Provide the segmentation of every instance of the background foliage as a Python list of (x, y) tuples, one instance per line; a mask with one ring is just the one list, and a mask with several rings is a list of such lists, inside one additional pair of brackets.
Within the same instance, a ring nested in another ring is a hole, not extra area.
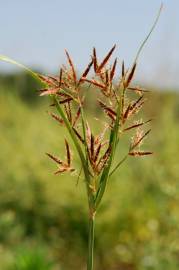
[[(6, 270), (57, 270), (84, 269), (87, 244), (87, 216), (85, 187), (82, 179), (77, 186), (77, 175), (53, 176), (54, 166), (43, 153), (50, 152), (63, 155), (63, 129), (47, 115), (48, 103), (40, 98), (34, 90), (40, 87), (28, 75), (20, 74), (0, 76), (0, 207), (0, 268)], [(113, 177), (109, 183), (105, 198), (98, 214), (96, 229), (95, 247), (97, 256), (95, 263), (96, 269), (111, 270), (174, 270), (179, 268), (179, 242), (178, 238), (179, 224), (179, 171), (178, 160), (179, 116), (179, 93), (171, 91), (169, 92), (153, 90), (149, 95), (149, 100), (145, 109), (144, 118), (154, 118), (152, 125), (152, 132), (147, 141), (148, 147), (155, 152), (152, 157), (138, 158), (129, 158), (126, 163)], [(117, 153), (121, 158), (125, 144), (121, 143)], [(89, 110), (95, 111), (93, 100), (89, 100)]]

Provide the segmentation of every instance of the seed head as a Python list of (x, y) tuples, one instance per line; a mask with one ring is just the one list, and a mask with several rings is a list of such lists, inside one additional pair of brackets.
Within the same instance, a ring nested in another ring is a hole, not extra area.
[[(150, 129), (146, 132), (142, 131), (143, 125), (151, 121), (134, 120), (131, 124), (131, 118), (136, 116), (143, 106), (146, 99), (144, 97), (147, 90), (138, 87), (132, 86), (132, 82), (136, 68), (136, 62), (128, 71), (124, 65), (124, 61), (122, 62), (120, 83), (116, 84), (114, 77), (119, 78), (116, 74), (117, 66), (117, 57), (114, 61), (111, 66), (108, 64), (116, 46), (115, 44), (100, 63), (97, 58), (96, 49), (93, 48), (92, 58), (80, 77), (78, 78), (72, 59), (67, 51), (65, 51), (69, 65), (69, 69), (63, 65), (58, 76), (46, 76), (38, 75), (42, 82), (45, 83), (45, 88), (40, 90), (40, 96), (44, 96), (48, 95), (53, 99), (52, 108), (56, 108), (60, 115), (53, 112), (49, 113), (60, 125), (66, 127), (70, 134), (73, 140), (81, 161), (83, 170), (85, 175), (89, 174), (89, 177), (102, 176), (109, 166), (109, 170), (112, 165), (114, 157), (115, 149), (120, 141), (121, 136), (126, 134), (127, 131), (136, 131), (134, 136), (131, 135), (131, 141), (129, 151), (126, 155), (133, 156), (142, 156), (152, 154), (148, 151), (141, 151), (140, 146), (149, 133)], [(105, 127), (97, 134), (92, 126), (86, 118), (85, 109), (86, 84), (88, 87), (88, 92), (97, 98), (96, 107), (105, 114)], [(74, 170), (71, 166), (71, 151), (67, 141), (65, 138), (66, 158), (66, 162), (50, 154), (46, 154), (58, 165), (58, 169), (55, 174)], [(92, 67), (94, 67), (94, 74), (89, 76)], [(92, 187), (96, 190), (96, 187)]]

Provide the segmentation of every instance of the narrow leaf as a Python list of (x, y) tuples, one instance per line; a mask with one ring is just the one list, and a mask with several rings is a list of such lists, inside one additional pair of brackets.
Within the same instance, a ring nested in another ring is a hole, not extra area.
[(40, 77), (38, 76), (41, 74), (36, 73), (24, 65), (4, 55), (0, 55), (0, 60), (4, 61), (11, 64), (15, 65), (25, 70), (29, 73), (34, 77), (39, 80)]

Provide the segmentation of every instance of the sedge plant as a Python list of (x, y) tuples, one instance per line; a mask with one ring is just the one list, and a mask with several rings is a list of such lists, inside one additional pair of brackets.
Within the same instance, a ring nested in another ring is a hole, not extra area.
[[(141, 145), (151, 130), (146, 128), (151, 119), (143, 120), (137, 117), (139, 112), (141, 111), (146, 100), (145, 96), (148, 91), (132, 84), (137, 65), (137, 61), (140, 53), (143, 47), (153, 30), (158, 20), (162, 7), (149, 33), (139, 49), (131, 69), (126, 69), (123, 61), (120, 65), (120, 75), (117, 71), (118, 60), (117, 58), (111, 63), (111, 57), (116, 47), (115, 44), (103, 59), (99, 61), (95, 47), (93, 49), (90, 62), (79, 77), (69, 52), (65, 50), (68, 66), (62, 66), (58, 76), (45, 76), (34, 72), (20, 63), (1, 55), (0, 59), (17, 65), (25, 69), (43, 83), (44, 87), (40, 91), (40, 97), (49, 96), (51, 101), (50, 105), (53, 110), (50, 114), (53, 119), (57, 121), (60, 127), (64, 127), (68, 132), (75, 149), (81, 165), (81, 169), (79, 173), (84, 180), (86, 190), (88, 205), (89, 230), (88, 239), (87, 270), (93, 270), (94, 236), (95, 221), (96, 215), (102, 201), (109, 179), (117, 170), (124, 161), (129, 157), (141, 157), (151, 155), (151, 151), (141, 150)], [(93, 124), (89, 123), (85, 109), (87, 102), (87, 92), (96, 97), (96, 106), (105, 116), (99, 133), (96, 134), (93, 129)], [(71, 173), (76, 170), (72, 163), (72, 153), (69, 142), (65, 138), (64, 143), (66, 154), (65, 160), (58, 157), (51, 153), (46, 154), (52, 161), (56, 163), (57, 168), (54, 174), (59, 176), (63, 173)], [(121, 139), (129, 133), (130, 133), (127, 151), (120, 161), (116, 162), (116, 155)]]
[[(72, 60), (68, 52), (66, 51), (67, 60), (69, 65), (69, 69), (63, 66), (60, 70), (60, 75), (56, 77), (39, 75), (41, 80), (46, 84), (46, 87), (40, 90), (40, 96), (50, 96), (52, 100), (51, 106), (56, 111), (50, 113), (53, 119), (66, 128), (76, 149), (81, 165), (88, 199), (89, 217), (89, 228), (88, 251), (87, 270), (93, 270), (94, 231), (95, 221), (96, 214), (104, 195), (108, 181), (113, 174), (128, 157), (145, 156), (153, 153), (149, 151), (141, 150), (141, 144), (150, 131), (150, 128), (143, 132), (143, 127), (152, 120), (139, 120), (133, 119), (142, 108), (146, 100), (144, 96), (147, 90), (131, 85), (136, 68), (136, 61), (130, 70), (126, 71), (123, 61), (120, 76), (116, 76), (117, 59), (115, 59), (111, 66), (107, 64), (115, 48), (114, 45), (103, 60), (99, 62), (95, 47), (93, 50), (91, 60), (87, 67), (78, 79), (77, 73)], [(98, 98), (96, 104), (106, 117), (104, 126), (98, 134), (94, 134), (93, 125), (90, 125), (87, 119), (85, 111), (86, 98), (85, 96), (87, 89), (91, 92), (99, 92), (94, 95)], [(66, 156), (65, 161), (47, 152), (47, 156), (56, 163), (57, 167), (54, 175), (58, 175), (67, 172), (72, 172), (76, 169), (72, 166), (71, 150), (68, 142), (65, 138), (64, 144), (66, 149)], [(116, 152), (122, 137), (133, 130), (135, 131), (133, 136), (129, 143), (128, 151), (120, 161), (114, 166)], [(88, 73), (93, 69), (94, 76), (88, 77)], [(118, 81), (113, 79), (118, 77)]]

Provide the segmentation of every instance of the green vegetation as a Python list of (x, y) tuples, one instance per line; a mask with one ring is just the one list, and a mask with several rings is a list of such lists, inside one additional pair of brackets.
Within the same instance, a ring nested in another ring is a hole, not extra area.
[[(85, 183), (80, 179), (77, 186), (77, 175), (70, 176), (66, 175), (54, 177), (50, 172), (54, 172), (54, 166), (43, 153), (52, 152), (58, 155), (60, 151), (64, 151), (62, 130), (59, 129), (58, 124), (52, 121), (46, 112), (47, 104), (43, 103), (34, 103), (32, 98), (29, 104), (27, 95), (26, 102), (14, 92), (14, 87), (1, 84), (0, 105), (0, 144), (1, 148), (0, 165), (0, 268), (4, 270), (14, 269), (23, 270), (34, 269), (67, 270), (84, 268), (87, 249), (88, 221), (86, 215), (87, 211), (85, 193)], [(179, 177), (178, 154), (179, 120), (179, 95), (176, 93), (154, 92), (149, 95), (149, 101), (145, 112), (145, 118), (153, 117), (152, 130), (148, 143), (155, 154), (149, 157), (135, 160), (131, 157), (126, 161), (126, 165), (121, 167), (119, 171), (114, 174), (98, 213), (99, 217), (96, 226), (95, 250), (97, 257), (95, 261), (95, 269), (112, 270), (124, 269), (137, 270), (177, 270), (179, 266), (178, 258), (179, 246), (178, 234), (179, 228)], [(124, 150), (122, 144), (118, 154), (120, 159)], [(26, 266), (20, 264), (23, 260), (27, 261)]]
[(18, 253), (12, 267), (10, 267), (10, 270), (48, 270), (52, 269), (52, 263), (48, 262), (43, 252), (42, 251), (37, 249), (33, 250), (27, 250), (21, 249), (23, 250), (19, 250), (19, 255)]
[(25, 72), (18, 72), (18, 73), (0, 74), (0, 86), (1, 92), (10, 93), (12, 92), (22, 99), (25, 103), (31, 104), (35, 105), (33, 104), (41, 101), (40, 100), (38, 97), (38, 95), (34, 95), (34, 91), (36, 91), (40, 86), (39, 82), (36, 80), (31, 76)]

